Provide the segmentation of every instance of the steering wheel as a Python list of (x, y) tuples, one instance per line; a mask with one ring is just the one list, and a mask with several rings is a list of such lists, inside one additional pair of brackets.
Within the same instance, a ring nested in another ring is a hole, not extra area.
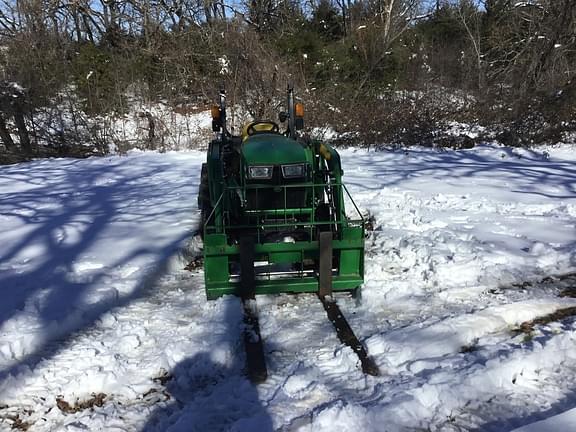
[[(255, 121), (249, 124), (246, 130), (247, 136), (251, 136), (258, 133), (279, 133), (279, 127), (277, 123), (267, 120), (263, 120), (261, 121)], [(261, 125), (264, 126), (268, 126), (268, 128), (264, 128), (259, 130), (257, 127)]]

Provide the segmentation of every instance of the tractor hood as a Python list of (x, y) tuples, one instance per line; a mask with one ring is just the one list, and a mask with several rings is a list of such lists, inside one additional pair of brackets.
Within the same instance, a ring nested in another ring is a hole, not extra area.
[(251, 136), (244, 143), (242, 147), (242, 153), (247, 164), (250, 165), (272, 165), (298, 163), (302, 163), (307, 162), (307, 156), (305, 148), (296, 141), (282, 135), (265, 133)]

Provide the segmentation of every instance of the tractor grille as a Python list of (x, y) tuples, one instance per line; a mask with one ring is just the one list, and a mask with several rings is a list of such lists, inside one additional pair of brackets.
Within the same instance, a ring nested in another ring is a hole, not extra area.
[(247, 210), (260, 210), (291, 209), (304, 207), (306, 198), (306, 187), (285, 187), (303, 182), (304, 178), (292, 179), (283, 179), (280, 166), (274, 166), (273, 171), (273, 176), (269, 181), (257, 183), (259, 187), (252, 189), (247, 189), (246, 194)]
[[(318, 232), (329, 230), (335, 232), (335, 238), (340, 238), (344, 228), (355, 228), (363, 226), (363, 218), (344, 185), (333, 183), (315, 183), (303, 184), (296, 181), (285, 181), (283, 185), (270, 182), (251, 182), (243, 186), (226, 187), (213, 208), (204, 225), (205, 235), (214, 234), (225, 234), (229, 245), (234, 245), (240, 235), (255, 237), (256, 243), (276, 244), (287, 241), (308, 242), (316, 238)], [(358, 218), (347, 217), (342, 213), (331, 210), (325, 211), (327, 206), (332, 206), (331, 197), (342, 197), (344, 191)], [(286, 262), (288, 256), (282, 256), (282, 262)], [(242, 201), (245, 206), (240, 207)]]
[(268, 210), (290, 208), (300, 208), (305, 206), (305, 202), (306, 192), (304, 187), (295, 187), (291, 188), (277, 188), (255, 189), (250, 189), (246, 191), (247, 208), (250, 210)]

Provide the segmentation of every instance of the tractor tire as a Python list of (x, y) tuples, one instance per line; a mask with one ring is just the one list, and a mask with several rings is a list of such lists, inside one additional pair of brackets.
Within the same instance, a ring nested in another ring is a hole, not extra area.
[(208, 173), (207, 164), (203, 162), (201, 169), (200, 183), (199, 187), (198, 198), (198, 208), (201, 210), (209, 206), (210, 202), (210, 198), (208, 182)]
[(206, 222), (212, 211), (210, 199), (209, 187), (208, 182), (209, 181), (207, 163), (202, 163), (200, 183), (198, 197), (198, 207), (201, 212), (199, 231), (202, 238), (204, 237), (204, 226)]

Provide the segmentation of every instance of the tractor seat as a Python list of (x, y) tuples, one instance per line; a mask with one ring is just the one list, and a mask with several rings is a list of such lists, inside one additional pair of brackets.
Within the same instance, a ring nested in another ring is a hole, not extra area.
[(244, 142), (248, 138), (253, 135), (267, 133), (279, 134), (280, 132), (278, 124), (272, 121), (266, 120), (262, 120), (260, 121), (254, 121), (249, 123), (245, 125), (242, 131), (242, 141)]

